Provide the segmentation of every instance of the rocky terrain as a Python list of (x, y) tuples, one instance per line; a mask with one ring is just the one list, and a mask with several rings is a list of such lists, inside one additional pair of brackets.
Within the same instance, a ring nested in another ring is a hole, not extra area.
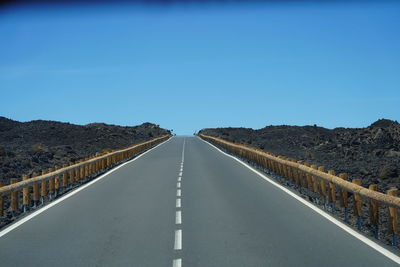
[(84, 125), (77, 125), (53, 121), (47, 121), (39, 120), (27, 122), (20, 122), (11, 120), (4, 117), (0, 117), (0, 180), (7, 184), (10, 178), (19, 178), (23, 174), (30, 174), (33, 172), (38, 172), (42, 169), (73, 162), (97, 153), (125, 147), (160, 136), (172, 134), (169, 130), (162, 129), (158, 125), (147, 123), (137, 126), (129, 127), (125, 127), (100, 123), (95, 123)]
[(245, 128), (226, 128), (204, 129), (199, 133), (222, 138), (229, 141), (243, 144), (288, 157), (309, 162), (313, 164), (322, 165), (339, 173), (344, 172), (349, 173), (350, 179), (361, 178), (364, 186), (372, 184), (378, 184), (378, 190), (383, 192), (391, 187), (400, 188), (400, 124), (396, 121), (381, 119), (364, 128), (342, 128), (328, 129), (316, 126), (269, 126), (256, 130)]

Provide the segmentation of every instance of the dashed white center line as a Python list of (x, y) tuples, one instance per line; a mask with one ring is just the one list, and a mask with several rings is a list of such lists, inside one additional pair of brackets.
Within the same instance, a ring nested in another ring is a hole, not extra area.
[(181, 213), (183, 212), (179, 211), (176, 211), (176, 218), (175, 223), (178, 224), (182, 224), (182, 218)]
[[(182, 157), (179, 174), (177, 180), (177, 190), (176, 197), (177, 195), (176, 204), (177, 211), (176, 209), (175, 224), (177, 225), (181, 225), (182, 223), (182, 215), (181, 206), (182, 208), (181, 199), (182, 192), (181, 189), (181, 183), (183, 172), (184, 161), (185, 143), (185, 139), (184, 139), (182, 151)], [(182, 250), (182, 230), (178, 228), (175, 232), (174, 250)], [(173, 260), (173, 267), (182, 267), (182, 258), (178, 258)]]
[(182, 259), (174, 259), (173, 262), (173, 267), (181, 267), (182, 265)]
[(177, 250), (181, 250), (182, 248), (182, 231), (183, 230), (179, 229), (175, 231), (175, 238), (174, 249)]

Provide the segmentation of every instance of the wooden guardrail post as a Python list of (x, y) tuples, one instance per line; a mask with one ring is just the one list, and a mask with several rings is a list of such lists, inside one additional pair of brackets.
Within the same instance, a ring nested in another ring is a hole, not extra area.
[[(25, 213), (29, 209), (30, 203), (30, 191), (29, 193), (30, 187), (24, 187), (23, 190), (23, 212)], [(22, 180), (26, 180), (30, 178), (29, 177), (28, 175), (22, 175)]]
[(111, 164), (111, 155), (110, 157), (109, 152), (106, 152), (106, 160), (105, 158), (106, 162), (106, 168), (109, 168)]
[(95, 160), (92, 164), (91, 162), (91, 172), (90, 174), (92, 175), (97, 173), (98, 161), (97, 159), (96, 162)]
[[(306, 181), (307, 195), (310, 199), (311, 196), (312, 184), (311, 175), (307, 173), (305, 174), (306, 178)], [(311, 167), (311, 164), (307, 162), (304, 162), (304, 165), (308, 167)]]
[(96, 160), (94, 165), (94, 169), (93, 172), (97, 174), (99, 172), (100, 168), (101, 160)]
[(80, 178), (81, 178), (80, 175), (80, 167), (76, 167), (75, 170), (74, 178), (75, 182), (79, 182)]
[[(300, 189), (301, 185), (300, 182), (300, 177), (299, 170), (297, 168), (293, 168), (294, 176), (295, 183), (297, 188)], [(294, 162), (296, 162), (295, 160)]]
[[(96, 162), (91, 162), (93, 163), (89, 163), (89, 175), (92, 175), (94, 172), (95, 174)], [(91, 158), (93, 158), (92, 156)]]
[[(379, 216), (378, 209), (379, 211), (378, 203), (376, 200), (370, 199), (369, 203), (370, 219), (370, 223), (372, 226), (372, 230), (376, 239), (378, 239), (379, 229)], [(378, 187), (379, 186), (375, 184), (371, 184), (370, 186), (369, 184), (369, 190), (376, 191), (377, 191)]]
[[(323, 200), (323, 205), (325, 211), (328, 208), (326, 207), (327, 201), (327, 197), (326, 182), (322, 179), (320, 179), (320, 190), (321, 196)], [(318, 169), (321, 172), (325, 172), (325, 166), (319, 166)]]
[[(312, 177), (312, 184), (313, 196), (313, 200), (318, 203), (318, 179), (314, 174)], [(318, 170), (318, 166), (316, 165), (311, 165), (311, 168), (315, 170)]]
[(273, 161), (271, 162), (272, 166), (272, 171), (276, 174), (278, 174), (278, 167), (276, 166), (278, 166), (276, 161)]
[[(35, 183), (32, 185), (33, 189), (33, 207), (36, 207), (38, 205), (40, 197), (39, 187), (39, 183)], [(37, 175), (38, 174), (34, 173), (32, 174), (32, 178), (36, 177)]]
[[(348, 222), (348, 193), (345, 189), (341, 188), (340, 191), (340, 203), (343, 208), (344, 206), (344, 220), (347, 224)], [(346, 181), (348, 180), (348, 175), (345, 173), (340, 173), (338, 177)]]
[[(286, 184), (289, 185), (290, 185), (290, 178), (288, 174), (288, 168), (285, 164), (281, 164), (282, 166), (283, 177), (286, 181)], [(283, 156), (282, 159), (286, 160), (285, 156), (284, 158)]]
[[(293, 185), (296, 186), (297, 184), (297, 170), (294, 168), (290, 166), (288, 166), (288, 167), (290, 171), (291, 180)], [(289, 160), (292, 162), (294, 162), (294, 160), (292, 159)]]
[[(88, 166), (88, 176), (92, 175), (93, 171), (93, 164), (95, 163), (91, 162), (93, 163), (89, 163)], [(89, 158), (92, 159), (92, 157)]]
[(73, 170), (73, 169), (69, 171), (70, 185), (73, 185), (75, 181), (76, 170)]
[(91, 162), (93, 163), (89, 163), (88, 170), (89, 173), (88, 174), (89, 176), (93, 174), (94, 172), (95, 166), (95, 162)]
[[(87, 178), (89, 175), (89, 164), (85, 164), (83, 167), (84, 178)], [(86, 157), (85, 161), (88, 160)]]
[[(296, 185), (295, 175), (295, 171), (293, 167), (288, 165), (286, 167), (288, 171), (289, 180), (291, 185), (294, 186)], [(292, 162), (292, 159), (291, 158), (287, 158), (288, 161), (291, 162)]]
[[(357, 227), (360, 232), (362, 229), (362, 202), (361, 198), (358, 194), (354, 193), (353, 195), (354, 207), (354, 212), (357, 218)], [(361, 179), (353, 179), (352, 182), (353, 183), (358, 185), (361, 186)]]
[[(13, 215), (14, 217), (15, 215), (15, 214), (18, 210), (18, 190), (11, 192), (10, 197), (10, 203), (11, 211)], [(10, 183), (13, 184), (14, 184), (18, 182), (18, 179), (14, 178), (12, 178), (11, 180), (10, 178)]]
[[(67, 188), (68, 184), (68, 173), (66, 170), (63, 174), (62, 179), (62, 185), (63, 191)], [(65, 168), (69, 165), (67, 164), (65, 164), (64, 163), (63, 168)]]
[[(54, 193), (55, 187), (55, 178), (53, 177), (49, 179), (49, 199), (52, 199)], [(55, 169), (56, 168), (49, 168), (48, 171), (48, 173), (52, 173)]]
[[(300, 189), (300, 177), (299, 170), (296, 168), (292, 168), (293, 178), (294, 182), (296, 186), (294, 186), (298, 189)], [(293, 162), (298, 162), (295, 160), (293, 160)]]
[(101, 165), (100, 169), (103, 170), (106, 168), (106, 164), (107, 160), (106, 159), (102, 159), (101, 161)]
[[(287, 165), (283, 164), (282, 163), (283, 167), (284, 177), (285, 177), (288, 185), (290, 185), (291, 181), (290, 173), (290, 169)], [(288, 160), (288, 158), (284, 157), (281, 159)]]
[[(329, 201), (332, 214), (335, 210), (336, 196), (336, 192), (335, 185), (333, 183), (329, 183)], [(329, 170), (327, 174), (334, 175), (336, 174), (334, 170)]]
[(283, 177), (284, 176), (283, 169), (283, 164), (279, 162), (277, 163), (278, 167), (278, 173), (280, 177)]
[[(289, 179), (287, 166), (285, 164), (281, 163), (282, 173), (283, 178), (286, 180), (287, 185), (291, 184), (289, 183), (290, 181)], [(282, 159), (285, 159), (283, 156)]]
[(267, 158), (263, 156), (262, 157), (260, 156), (261, 161), (261, 165), (264, 172), (268, 169), (268, 167)]
[(106, 166), (107, 161), (104, 157), (101, 161), (101, 165), (100, 169), (103, 170), (107, 167)]
[[(299, 189), (301, 193), (301, 189), (306, 186), (303, 185), (305, 184), (304, 180), (305, 180), (304, 176), (304, 172), (302, 170), (298, 169), (298, 173), (299, 187), (300, 185)], [(298, 164), (303, 164), (303, 162), (301, 161), (297, 161)]]
[[(86, 177), (85, 172), (86, 174), (86, 165), (82, 165), (81, 167), (80, 165), (80, 180), (84, 180)], [(82, 159), (81, 162), (84, 162), (85, 160), (86, 159)]]
[[(292, 183), (292, 178), (290, 170), (291, 172), (291, 170), (289, 166), (288, 165), (284, 165), (285, 175), (289, 185), (293, 184)], [(283, 159), (288, 160), (290, 159), (286, 157)]]
[[(390, 207), (390, 205), (388, 209), (389, 213), (389, 218), (388, 222), (389, 224), (388, 228), (390, 233), (392, 233), (392, 244), (393, 246), (397, 246), (398, 244), (397, 235), (398, 237), (398, 219), (397, 208), (395, 207)], [(393, 189), (389, 189), (387, 192), (388, 195), (396, 197), (398, 192), (399, 191), (395, 188), (391, 188)]]
[[(289, 166), (291, 178), (293, 185), (296, 186), (297, 184), (296, 169), (290, 166)], [(294, 160), (290, 159), (291, 162), (294, 162), (292, 161)]]
[(112, 165), (111, 161), (111, 157), (109, 154), (106, 158), (107, 162), (106, 163), (106, 167), (110, 167), (111, 163)]
[[(44, 201), (47, 194), (47, 181), (42, 181), (41, 184), (41, 204), (44, 204)], [(46, 170), (42, 170), (42, 175), (44, 175), (48, 172)]]
[(281, 167), (280, 169), (281, 166), (279, 162), (275, 162), (276, 173), (280, 178), (281, 176)]
[[(79, 179), (79, 180), (83, 180), (85, 177), (85, 166), (80, 166), (79, 169), (79, 174), (80, 172)], [(84, 160), (79, 161), (82, 163)]]
[[(56, 196), (60, 193), (59, 192), (61, 186), (60, 175), (57, 175), (55, 178), (54, 196), (54, 197), (58, 197)], [(61, 167), (56, 165), (55, 168), (55, 170), (59, 170)]]
[[(4, 215), (4, 197), (2, 194), (0, 197), (0, 216), (3, 217)], [(0, 183), (0, 188), (4, 186), (4, 184), (1, 180)]]
[[(89, 178), (88, 177), (90, 174), (90, 163), (84, 165), (84, 170), (85, 178)], [(87, 160), (91, 159), (89, 158), (85, 159)]]
[[(85, 172), (85, 176), (88, 178), (90, 176), (91, 172), (91, 163), (89, 163), (86, 165)], [(90, 158), (89, 156), (88, 161)]]
[(92, 170), (92, 174), (95, 173), (97, 173), (99, 168), (99, 160), (96, 160), (93, 164)]

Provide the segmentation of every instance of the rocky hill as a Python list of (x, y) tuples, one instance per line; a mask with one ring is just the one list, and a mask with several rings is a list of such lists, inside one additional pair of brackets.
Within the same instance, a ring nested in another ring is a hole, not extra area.
[(129, 127), (125, 127), (100, 123), (94, 123), (86, 125), (76, 125), (62, 122), (38, 120), (27, 122), (20, 122), (11, 120), (4, 117), (0, 117), (0, 181), (8, 183), (10, 178), (21, 177), (22, 174), (29, 174), (33, 172), (38, 172), (44, 168), (48, 168), (84, 158), (99, 152), (121, 148), (154, 138), (159, 136), (172, 134), (169, 130), (162, 129), (158, 125), (147, 123), (137, 126)]
[(378, 184), (380, 192), (394, 186), (400, 189), (400, 124), (396, 121), (381, 119), (365, 128), (342, 128), (328, 129), (316, 126), (269, 126), (256, 130), (245, 128), (227, 128), (204, 129), (199, 132), (201, 133), (222, 138), (226, 140), (251, 146), (267, 151), (299, 160), (303, 160), (314, 164), (323, 165), (338, 172), (346, 172), (350, 175), (350, 179), (361, 178), (364, 186), (374, 183)]

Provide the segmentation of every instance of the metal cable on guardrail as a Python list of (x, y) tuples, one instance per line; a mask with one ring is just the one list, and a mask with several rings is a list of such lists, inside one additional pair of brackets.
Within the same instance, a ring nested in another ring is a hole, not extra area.
[[(327, 173), (324, 166), (318, 166), (276, 155), (262, 150), (239, 144), (236, 144), (216, 137), (198, 134), (198, 136), (219, 146), (232, 153), (248, 160), (285, 178), (287, 182), (300, 190), (305, 190), (305, 194), (312, 200), (317, 203), (322, 203), (325, 209), (329, 207), (332, 212), (335, 211), (337, 203), (344, 211), (344, 221), (349, 224), (349, 192), (352, 196), (351, 201), (353, 205), (353, 211), (352, 215), (356, 218), (356, 226), (361, 232), (363, 225), (363, 217), (368, 217), (373, 234), (377, 239), (379, 231), (380, 206), (387, 206), (388, 220), (387, 231), (392, 237), (392, 245), (397, 246), (398, 226), (398, 220), (397, 211), (400, 206), (400, 198), (397, 196), (398, 190), (394, 188), (387, 191), (387, 194), (381, 193), (377, 191), (377, 185), (371, 185), (367, 188), (363, 187), (360, 179), (354, 179), (350, 182), (346, 173), (340, 173), (337, 177), (334, 170), (329, 170)], [(363, 208), (367, 204), (369, 213), (363, 215)]]

